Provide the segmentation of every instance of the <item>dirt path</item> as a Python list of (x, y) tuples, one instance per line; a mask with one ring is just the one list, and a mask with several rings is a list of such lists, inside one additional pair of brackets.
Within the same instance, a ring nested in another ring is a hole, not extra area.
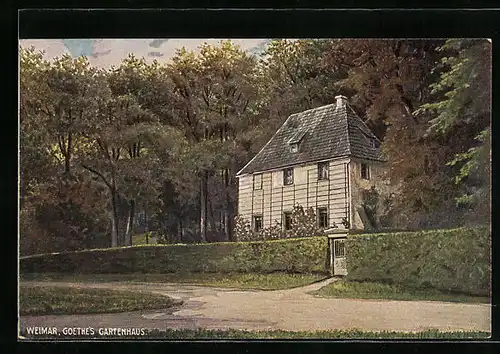
[(429, 329), (438, 329), (444, 331), (490, 331), (491, 315), (490, 304), (469, 304), (428, 301), (400, 301), (320, 298), (307, 293), (336, 280), (332, 278), (322, 282), (295, 289), (270, 291), (239, 290), (179, 284), (149, 283), (126, 283), (122, 282), (96, 283), (40, 282), (29, 281), (22, 284), (103, 288), (149, 291), (184, 300), (184, 304), (178, 308), (172, 309), (109, 314), (40, 316), (22, 316), (20, 320), (21, 328), (28, 326), (70, 327), (135, 327), (164, 329), (169, 328), (243, 329), (254, 330), (278, 329), (294, 331), (305, 331), (339, 329), (358, 329), (368, 331), (419, 331)]

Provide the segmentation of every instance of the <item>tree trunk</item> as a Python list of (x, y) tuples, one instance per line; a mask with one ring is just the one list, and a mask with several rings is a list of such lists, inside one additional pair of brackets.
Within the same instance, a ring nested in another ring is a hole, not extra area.
[(178, 243), (182, 242), (182, 227), (183, 227), (182, 223), (182, 219), (180, 217), (177, 221), (177, 227), (176, 238), (175, 242), (179, 242)]
[(181, 242), (182, 243), (184, 239), (185, 232), (184, 223), (184, 219), (183, 217), (180, 221), (180, 237), (179, 242)]
[(133, 200), (130, 200), (129, 209), (129, 214), (128, 216), (126, 229), (125, 236), (125, 240), (124, 244), (127, 246), (131, 246), (132, 244), (132, 238), (134, 226), (134, 222), (135, 204), (135, 200), (131, 199)]
[(224, 169), (224, 207), (223, 215), (224, 229), (224, 239), (228, 241), (231, 239), (230, 233), (231, 231), (230, 225), (229, 208), (229, 198), (228, 194), (229, 182), (229, 169)]
[(200, 196), (200, 234), (201, 242), (206, 242), (207, 237), (207, 205), (208, 197), (207, 199), (208, 179), (208, 171), (203, 171), (201, 179)]
[[(230, 171), (229, 168), (224, 168), (222, 172), (222, 180), (224, 188), (224, 195), (223, 200), (224, 204), (222, 221), (223, 225), (223, 239), (229, 242), (231, 238), (230, 234), (231, 230), (230, 224), (229, 210), (229, 198), (228, 194), (229, 182), (230, 181), (229, 176)], [(228, 133), (228, 128), (227, 123), (224, 123), (222, 130), (221, 139), (224, 143), (227, 139)], [(227, 115), (225, 111), (225, 119)]]
[(214, 210), (212, 200), (211, 198), (208, 198), (207, 203), (207, 228), (209, 233), (210, 239), (213, 243), (214, 239), (214, 234), (217, 241), (220, 237), (216, 226), (215, 219)]
[(72, 132), (68, 133), (68, 138), (67, 142), (66, 153), (64, 154), (65, 162), (65, 172), (66, 176), (69, 176), (71, 171), (70, 170), (70, 163), (72, 155), (71, 153), (72, 151)]
[(111, 247), (117, 247), (118, 245), (118, 222), (117, 197), (117, 192), (115, 188), (111, 189), (112, 212), (112, 216), (111, 241)]

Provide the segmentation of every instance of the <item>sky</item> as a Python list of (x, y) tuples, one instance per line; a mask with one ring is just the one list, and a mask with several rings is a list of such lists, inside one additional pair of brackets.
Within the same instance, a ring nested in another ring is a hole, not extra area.
[[(217, 44), (222, 39), (159, 39), (152, 38), (148, 39), (23, 39), (19, 41), (20, 45), (25, 48), (34, 47), (45, 52), (45, 59), (50, 60), (56, 57), (59, 57), (66, 53), (76, 57), (83, 55), (88, 57), (91, 64), (97, 67), (108, 68), (113, 65), (117, 65), (131, 53), (138, 57), (143, 57), (148, 61), (152, 61), (155, 59), (160, 62), (168, 62), (171, 57), (175, 55), (176, 50), (184, 47), (189, 50), (196, 50), (199, 45), (205, 42), (211, 44)], [(244, 49), (253, 53), (258, 53), (268, 41), (267, 39), (231, 39), (234, 43), (239, 45)]]

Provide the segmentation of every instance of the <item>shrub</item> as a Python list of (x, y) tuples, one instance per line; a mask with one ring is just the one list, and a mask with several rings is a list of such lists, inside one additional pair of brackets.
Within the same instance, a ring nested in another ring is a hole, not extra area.
[[(315, 213), (313, 208), (304, 209), (301, 205), (298, 204), (294, 206), (291, 215), (291, 229), (283, 232), (282, 226), (278, 221), (272, 226), (265, 228), (257, 232), (252, 231), (251, 225), (249, 221), (239, 215), (235, 217), (234, 229), (233, 233), (238, 241), (272, 240), (286, 238), (308, 237), (321, 236), (325, 234), (322, 229), (318, 227)], [(338, 227), (334, 222), (332, 227)]]
[(21, 258), (21, 273), (42, 273), (46, 272), (69, 273), (131, 273), (136, 272), (159, 273), (184, 272), (219, 272), (223, 273), (242, 272), (268, 273), (272, 272), (317, 273), (328, 274), (328, 250), (326, 237), (311, 237), (283, 240), (231, 243), (227, 242), (200, 244), (188, 244), (143, 246), (102, 249), (31, 256)]
[(252, 240), (253, 236), (252, 230), (251, 229), (250, 222), (244, 218), (238, 215), (235, 218), (234, 222), (234, 226), (233, 233), (237, 241), (248, 241)]
[(383, 282), (415, 287), (431, 287), (447, 291), (453, 291), (485, 296), (489, 296), (491, 267), (490, 263), (490, 230), (484, 226), (476, 228), (466, 228), (413, 232), (406, 232), (360, 235), (351, 235), (347, 240), (347, 257), (348, 271), (347, 280)]
[[(287, 237), (307, 237), (314, 236), (323, 235), (323, 230), (319, 228), (317, 223), (315, 211), (312, 207), (305, 209), (301, 206), (297, 204), (292, 211), (291, 229), (287, 233)], [(333, 227), (337, 227), (335, 224)]]
[(55, 177), (51, 183), (37, 185), (32, 194), (27, 197), (20, 211), (20, 254), (26, 255), (38, 252), (68, 251), (94, 247), (104, 247), (108, 245), (107, 227), (109, 222), (104, 213), (105, 207), (102, 196), (102, 191), (94, 187), (90, 182), (83, 179), (79, 181), (76, 177), (68, 180), (60, 177)]
[(373, 185), (370, 190), (364, 190), (362, 193), (363, 197), (362, 198), (363, 202), (362, 205), (370, 223), (374, 228), (378, 227), (377, 214), (378, 213), (377, 206), (379, 202), (379, 194)]

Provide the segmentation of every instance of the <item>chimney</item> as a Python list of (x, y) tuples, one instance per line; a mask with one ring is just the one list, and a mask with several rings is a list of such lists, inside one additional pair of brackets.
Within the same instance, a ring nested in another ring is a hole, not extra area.
[(347, 102), (347, 97), (342, 95), (337, 95), (336, 97), (335, 95), (336, 103), (336, 108), (342, 108), (346, 106)]

